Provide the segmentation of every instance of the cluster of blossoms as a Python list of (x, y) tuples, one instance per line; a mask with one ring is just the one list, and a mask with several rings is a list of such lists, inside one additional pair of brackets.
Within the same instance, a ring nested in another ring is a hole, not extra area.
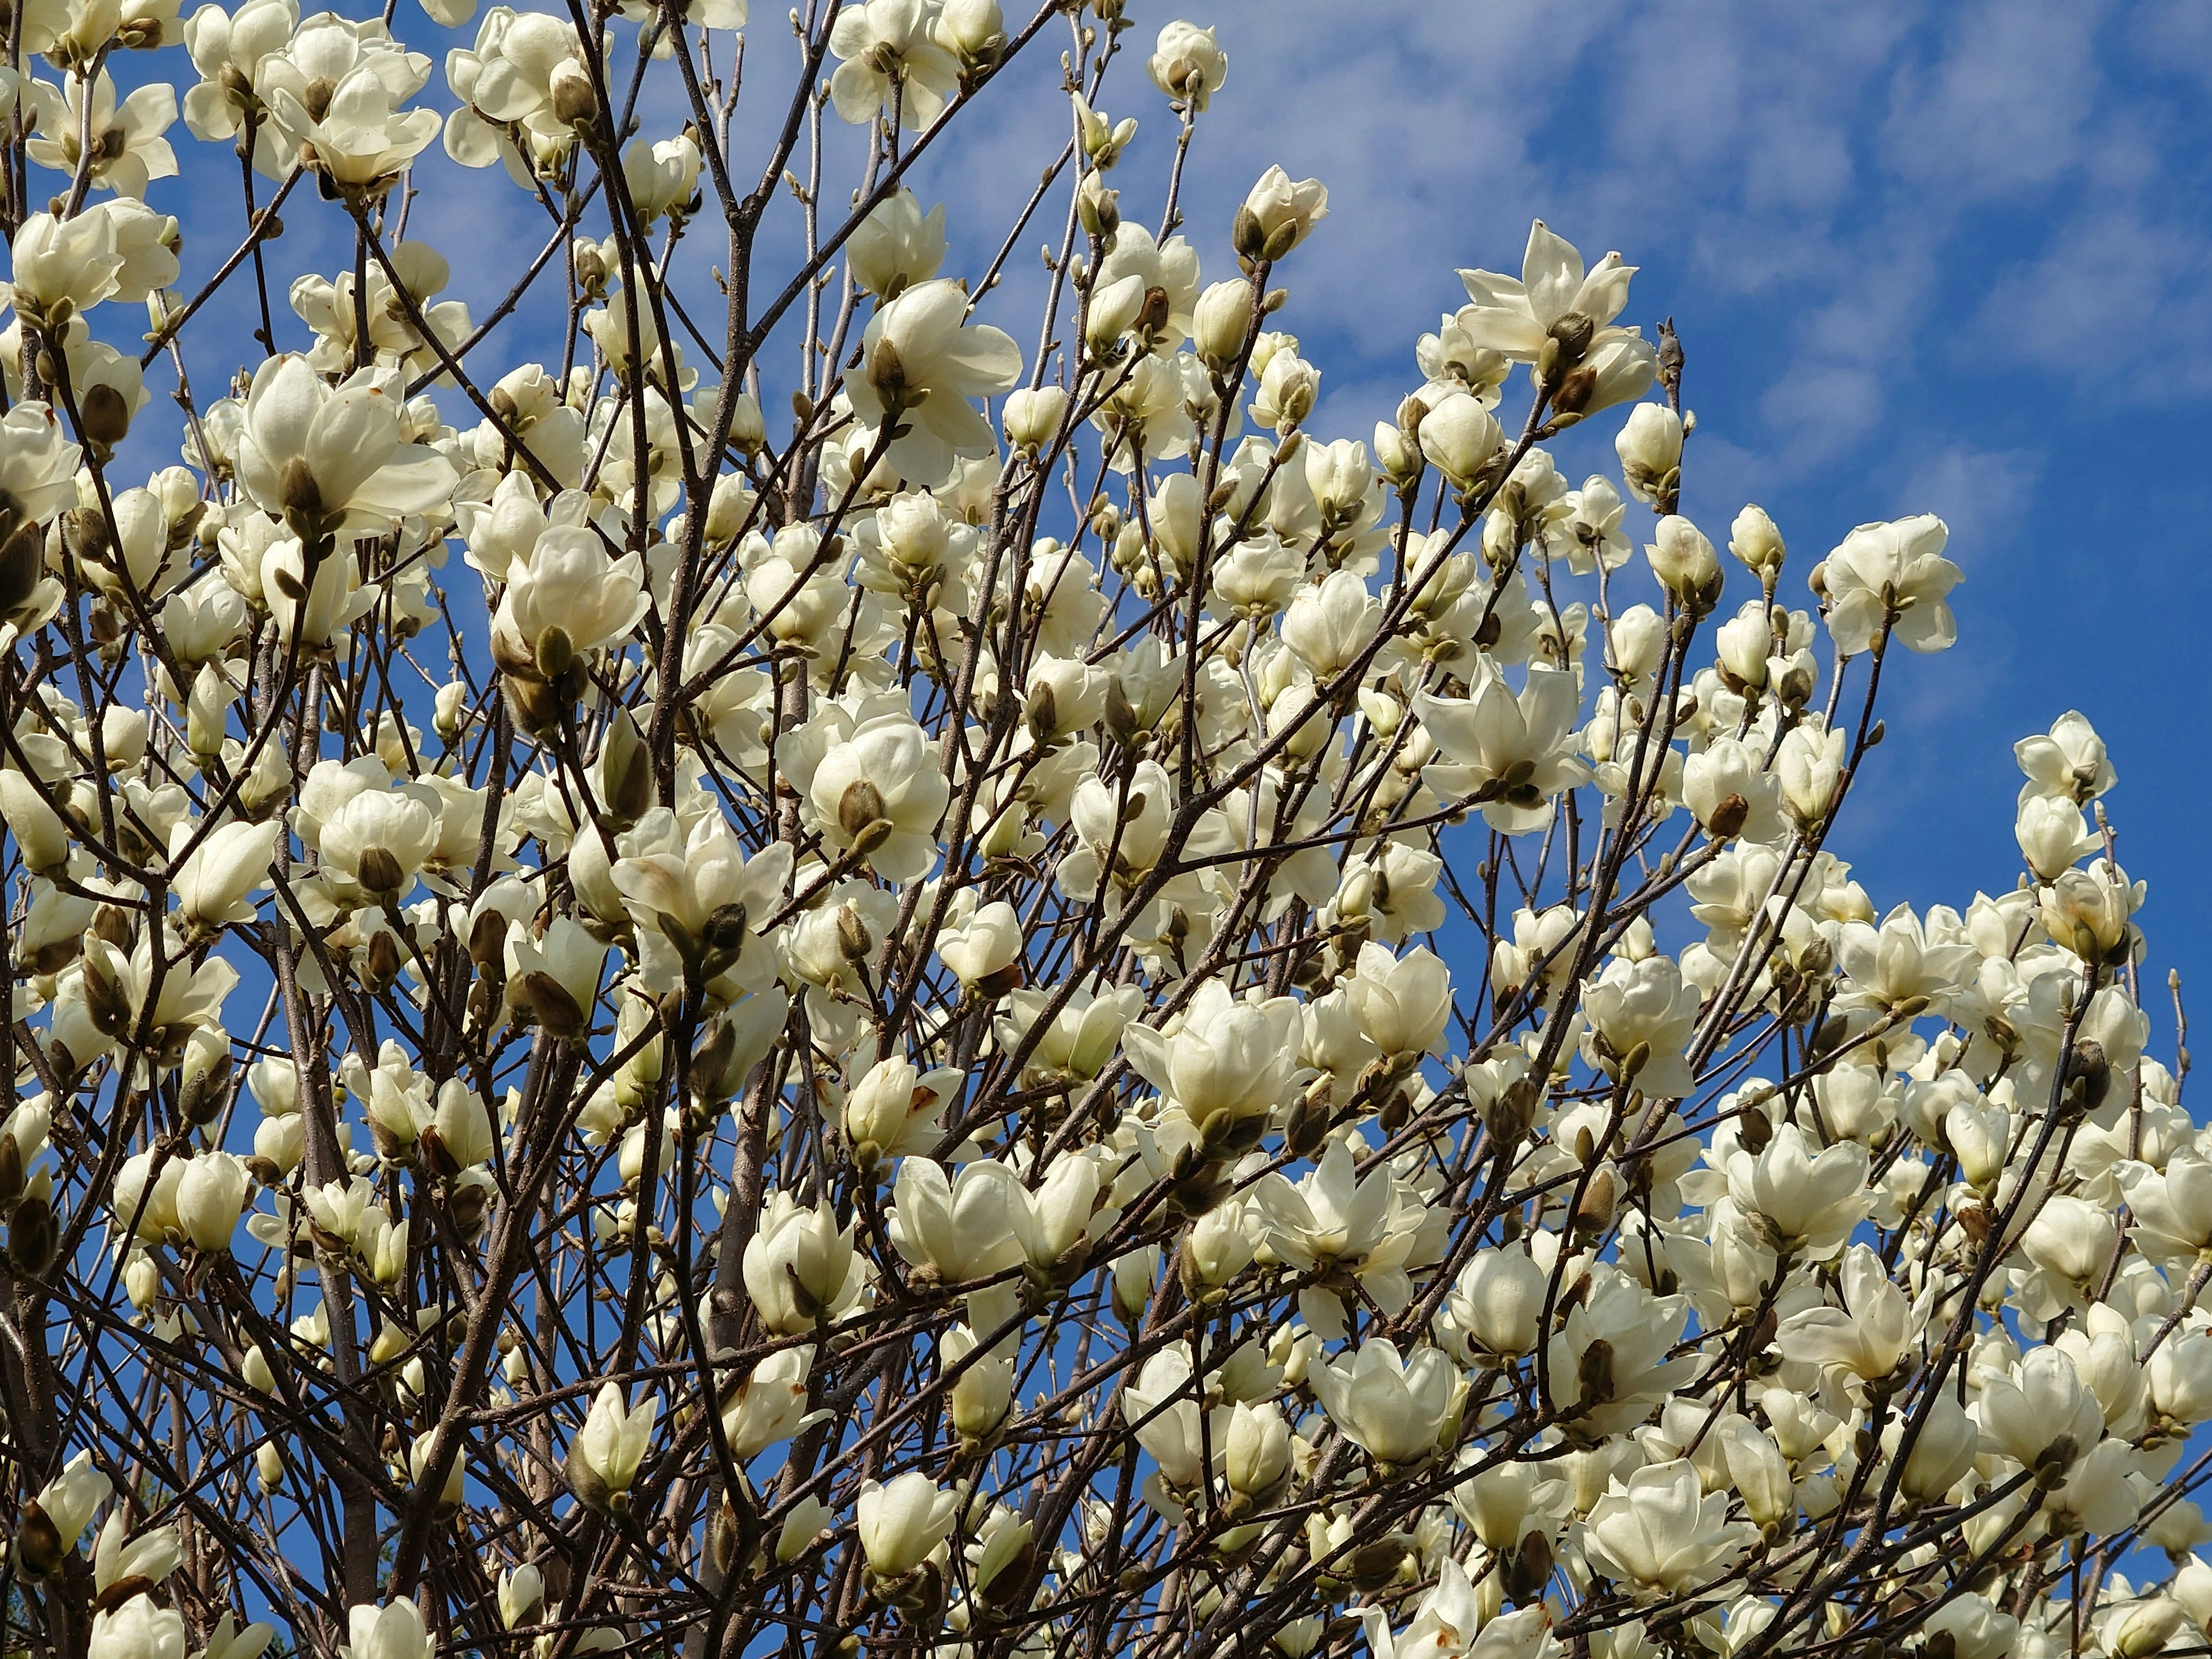
[[(1942, 522), (1864, 524), (1807, 562), (1755, 505), (1716, 538), (1683, 515), (1682, 344), (1626, 325), (1633, 268), (1533, 227), (1517, 276), (1472, 269), (1370, 441), (1323, 437), (1286, 288), (1328, 192), (1270, 169), (1225, 227), (1235, 264), (1206, 282), (1177, 194), (1235, 91), (1215, 33), (1170, 21), (1147, 58), (1120, 0), (1053, 1), (1024, 23), (990, 0), (855, 0), (793, 12), (805, 77), (771, 123), (735, 125), (744, 0), (487, 12), (443, 70), (368, 21), (262, 0), (221, 8), (21, 0), (15, 13), (0, 490), (0, 779), (12, 1017), (0, 1030), (0, 1439), (7, 1650), (133, 1659), (485, 1654), (1358, 1655), (1398, 1659), (2204, 1652), (2212, 1611), (2194, 1431), (2212, 1416), (2212, 1146), (2147, 1045), (2137, 908), (2102, 806), (2115, 772), (2081, 714), (2021, 743), (2017, 883), (1958, 907), (1880, 906), (1829, 844), (1872, 747), (1882, 676), (1955, 638)], [(1018, 344), (999, 264), (966, 270), (912, 166), (950, 123), (1064, 43), (1070, 140), (1003, 245), (1050, 222), (1038, 351)], [(495, 316), (472, 318), (440, 252), (404, 234), (417, 158), (438, 143), (547, 216)], [(178, 112), (192, 138), (235, 155), (248, 213), (235, 249), (191, 250), (159, 208)], [(356, 257), (292, 284), (281, 331), (264, 286), (277, 210), (330, 216)], [(1155, 233), (1135, 222), (1129, 149), (1163, 103), (1176, 137)], [(180, 45), (193, 82), (118, 93), (108, 65)], [(848, 218), (821, 213), (842, 123), (865, 147)], [(520, 313), (548, 361), (489, 364), (496, 324)], [(235, 378), (198, 398), (186, 344)]]

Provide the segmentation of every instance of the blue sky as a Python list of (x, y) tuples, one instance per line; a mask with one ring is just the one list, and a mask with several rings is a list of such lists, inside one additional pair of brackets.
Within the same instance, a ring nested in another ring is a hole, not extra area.
[[(1804, 605), (1803, 574), (1855, 522), (1929, 509), (1952, 525), (1960, 644), (1893, 675), (1887, 705), (1889, 734), (1840, 839), (1877, 901), (1958, 902), (2014, 881), (2012, 740), (2078, 706), (2111, 743), (2123, 782), (2112, 801), (2124, 865), (2151, 883), (2151, 968), (2212, 969), (2212, 895), (2191, 878), (2206, 744), (2190, 690), (2207, 584), (2197, 544), (2212, 489), (2202, 454), (2212, 388), (2212, 8), (2189, 1), (1881, 0), (1818, 9), (1695, 0), (1656, 8), (1613, 0), (1188, 0), (1178, 9), (1142, 2), (1129, 53), (1102, 102), (1144, 126), (1116, 176), (1130, 217), (1156, 219), (1174, 123), (1140, 70), (1153, 31), (1172, 15), (1218, 26), (1232, 68), (1191, 153), (1187, 231), (1222, 276), (1230, 216), (1252, 178), (1272, 161), (1331, 186), (1331, 216), (1280, 273), (1293, 297), (1282, 319), (1325, 371), (1316, 434), (1361, 437), (1418, 382), (1411, 343), (1463, 298), (1455, 266), (1516, 270), (1529, 218), (1541, 216), (1592, 256), (1614, 247), (1639, 267), (1627, 321), (1674, 315), (1690, 356), (1685, 399), (1701, 421), (1686, 468), (1685, 510), (1717, 537), (1747, 499), (1770, 508), (1793, 548), (1784, 596)], [(980, 271), (1066, 129), (1054, 44), (1042, 43), (918, 175), (917, 188), (951, 208), (954, 270)], [(454, 291), (483, 313), (545, 236), (542, 211), (499, 173), (465, 173), (431, 152), (411, 227), (454, 260)], [(185, 222), (188, 284), (236, 244), (237, 202), (228, 150), (192, 143), (176, 130), (186, 175), (151, 192)], [(772, 0), (760, 0), (747, 45), (753, 109), (738, 120), (739, 171), (763, 153), (769, 101), (780, 116), (795, 46)], [(283, 307), (282, 278), (350, 263), (343, 216), (301, 195), (272, 252), (281, 343), (306, 343)], [(1035, 337), (1036, 245), (1058, 231), (1057, 206), (1028, 232), (993, 309), (1027, 349)], [(407, 0), (398, 32), (440, 62), (424, 100), (448, 106), (442, 56), (476, 31), (440, 32)], [(1555, 447), (1570, 475), (1610, 464), (1608, 418)], [(674, 87), (645, 100), (651, 130), (682, 118)], [(204, 397), (228, 366), (194, 354)], [(787, 203), (769, 239), (787, 252), (796, 228)]]

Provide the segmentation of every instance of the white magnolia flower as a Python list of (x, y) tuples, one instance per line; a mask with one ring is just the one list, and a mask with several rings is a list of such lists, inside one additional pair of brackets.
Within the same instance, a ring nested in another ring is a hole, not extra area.
[(635, 1410), (625, 1406), (623, 1389), (617, 1383), (607, 1382), (595, 1396), (583, 1427), (570, 1443), (566, 1469), (570, 1487), (588, 1509), (619, 1515), (627, 1511), (629, 1488), (649, 1447), (659, 1401), (650, 1396)]
[(1588, 1546), (1594, 1565), (1639, 1596), (1650, 1597), (1671, 1593), (1711, 1578), (1742, 1553), (1755, 1529), (1746, 1523), (1728, 1522), (1729, 1493), (1704, 1492), (1695, 1465), (1684, 1459), (1638, 1468), (1623, 1482), (1616, 1478), (1589, 1514)]
[(841, 60), (830, 78), (831, 101), (841, 118), (855, 125), (866, 124), (881, 112), (895, 112), (902, 126), (918, 130), (936, 122), (959, 87), (959, 62), (936, 40), (935, 9), (927, 0), (860, 0), (840, 11), (832, 30), (830, 50)]
[[(861, 337), (861, 369), (845, 384), (855, 416), (874, 428), (906, 427), (906, 433), (893, 437), (885, 455), (889, 464), (910, 482), (932, 486), (945, 479), (957, 458), (989, 454), (995, 445), (989, 424), (969, 400), (1007, 391), (1021, 374), (1021, 352), (1010, 335), (988, 325), (963, 326), (969, 300), (957, 283), (941, 279), (915, 283), (878, 311)], [(905, 0), (871, 0), (870, 7), (902, 3)], [(858, 13), (850, 10), (841, 16), (839, 27)]]
[(1854, 530), (1815, 571), (1819, 589), (1827, 599), (1827, 623), (1838, 653), (1853, 656), (1871, 648), (1875, 639), (1893, 637), (1917, 653), (1946, 650), (1956, 640), (1956, 624), (1945, 597), (1964, 578), (1957, 567), (1942, 556), (1948, 539), (1948, 526), (1934, 515), (1922, 514), (1893, 522), (1863, 525)]
[(26, 143), (26, 152), (43, 167), (67, 174), (76, 174), (90, 140), (88, 174), (94, 183), (122, 196), (143, 199), (150, 179), (175, 177), (179, 167), (173, 150), (162, 135), (178, 117), (175, 89), (163, 81), (141, 86), (119, 100), (112, 81), (105, 68), (88, 82), (72, 75), (61, 93), (42, 83), (35, 83), (40, 136)]

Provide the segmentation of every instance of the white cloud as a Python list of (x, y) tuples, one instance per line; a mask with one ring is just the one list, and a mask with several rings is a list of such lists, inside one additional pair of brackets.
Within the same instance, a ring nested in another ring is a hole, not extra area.
[(1963, 444), (1942, 448), (1923, 457), (1906, 476), (1892, 507), (1897, 514), (1932, 513), (1943, 519), (1952, 532), (1948, 555), (1971, 574), (1997, 552), (2026, 516), (2041, 470), (2038, 459), (2028, 451), (1979, 449)]

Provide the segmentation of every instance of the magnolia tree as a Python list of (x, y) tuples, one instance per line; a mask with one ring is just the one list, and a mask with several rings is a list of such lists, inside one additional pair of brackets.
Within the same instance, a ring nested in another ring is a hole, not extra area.
[[(1868, 524), (1797, 561), (1756, 505), (1715, 541), (1676, 510), (1692, 432), (1674, 333), (1626, 326), (1632, 268), (1534, 227), (1518, 276), (1474, 269), (1367, 442), (1309, 432), (1319, 375), (1281, 321), (1326, 191), (1270, 169), (1224, 227), (1235, 262), (1206, 282), (1177, 198), (1235, 94), (1213, 32), (1058, 0), (1024, 21), (988, 0), (811, 0), (747, 59), (744, 0), (489, 12), (438, 0), (431, 21), (476, 33), (436, 70), (373, 15), (23, 0), (9, 14), (4, 213), (13, 248), (0, 469), (9, 1108), (0, 1146), (6, 1650), (106, 1659), (459, 1654), (1354, 1656), (1407, 1659), (2204, 1652), (2212, 1589), (2191, 1433), (2212, 1415), (2212, 1151), (2145, 1043), (2136, 908), (2100, 804), (2115, 775), (2081, 714), (2019, 744), (2021, 875), (1957, 908), (1888, 907), (1829, 848), (1873, 746), (1883, 674), (1954, 639), (1940, 521)], [(907, 183), (1002, 82), (1063, 107), (1012, 224), (949, 228)], [(435, 146), (544, 219), (543, 245), (472, 249), (498, 305), (474, 316), (406, 223)], [(239, 191), (235, 227), (189, 249), (159, 204), (188, 132), (197, 227)], [(351, 252), (272, 301), (269, 270), (289, 218)], [(1117, 169), (1141, 118), (1169, 125), (1158, 178)]]

